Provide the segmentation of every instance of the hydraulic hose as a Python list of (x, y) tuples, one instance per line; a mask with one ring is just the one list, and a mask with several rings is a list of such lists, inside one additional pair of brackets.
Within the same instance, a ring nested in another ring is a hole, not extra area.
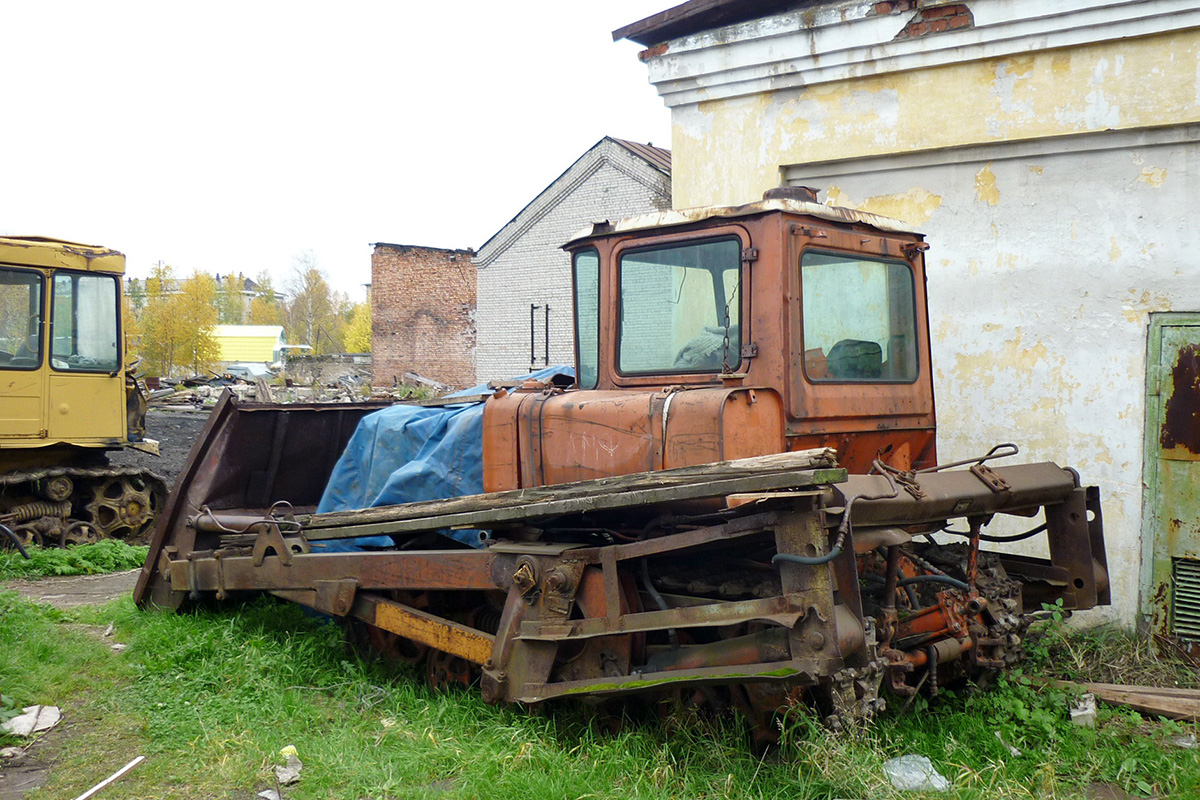
[[(899, 493), (899, 489), (892, 475), (881, 469), (881, 473), (888, 481), (891, 488), (890, 493), (871, 496), (859, 495), (851, 495), (846, 500), (842, 520), (837, 529), (837, 536), (833, 546), (828, 553), (822, 556), (809, 557), (792, 554), (778, 553), (772, 557), (772, 563), (786, 562), (812, 566), (828, 564), (842, 554), (845, 537), (851, 529), (851, 514), (853, 504), (859, 500), (878, 500), (895, 498)], [(882, 463), (877, 460), (874, 464), (879, 467)]]
[(921, 575), (902, 579), (897, 584), (898, 588), (919, 583), (938, 583), (951, 586), (965, 592), (969, 591), (970, 587), (967, 583), (946, 575)]
[(0, 524), (0, 532), (3, 532), (12, 542), (18, 551), (25, 559), (30, 559), (29, 555), (23, 547), (20, 541), (14, 532), (5, 525)]
[(843, 550), (841, 541), (838, 541), (825, 556), (809, 557), (791, 554), (777, 554), (772, 557), (772, 563), (785, 562), (796, 563), (804, 565), (821, 565), (829, 563), (841, 555)]
[[(1029, 530), (1018, 534), (1008, 535), (985, 535), (981, 534), (979, 537), (981, 541), (996, 543), (1004, 543), (1021, 541), (1032, 537), (1047, 530), (1048, 524), (1043, 523)], [(966, 537), (972, 536), (970, 532), (965, 532), (947, 527), (941, 529), (941, 532), (954, 535)]]
[[(965, 591), (969, 589), (968, 585), (964, 582), (946, 575), (921, 575), (900, 579), (897, 583), (897, 588), (906, 588), (914, 584), (925, 583), (941, 583)], [(886, 582), (883, 576), (871, 573), (865, 573), (859, 577), (874, 583), (867, 589), (872, 595), (884, 590)]]

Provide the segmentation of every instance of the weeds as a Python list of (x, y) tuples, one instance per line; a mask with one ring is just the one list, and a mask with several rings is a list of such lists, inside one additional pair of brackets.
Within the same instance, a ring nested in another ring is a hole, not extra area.
[(140, 567), (146, 559), (149, 547), (143, 546), (132, 546), (122, 541), (109, 539), (97, 543), (78, 545), (66, 548), (28, 548), (29, 559), (24, 558), (14, 550), (0, 550), (0, 580), (29, 577), (62, 576), (116, 572)]
[(1194, 664), (1172, 649), (1159, 647), (1152, 638), (1110, 624), (1085, 630), (1075, 630), (1067, 626), (1061, 617), (1057, 619), (1052, 616), (1031, 629), (1027, 638), (1027, 647), (1031, 666), (1047, 676), (1064, 680), (1187, 688), (1200, 688), (1200, 672)]
[[(780, 719), (781, 745), (765, 752), (752, 748), (745, 724), (733, 717), (708, 718), (694, 725), (672, 727), (649, 715), (617, 726), (570, 703), (539, 710), (486, 706), (475, 692), (433, 693), (409, 667), (397, 674), (346, 653), (339, 628), (265, 597), (237, 608), (178, 615), (138, 612), (127, 599), (103, 608), (56, 612), (0, 593), (0, 683), (19, 705), (51, 701), (65, 706), (70, 747), (60, 747), (49, 785), (28, 799), (73, 796), (138, 753), (149, 759), (121, 783), (121, 797), (244, 798), (272, 785), (267, 777), (281, 747), (293, 743), (305, 765), (300, 782), (286, 791), (290, 800), (309, 798), (519, 798), (899, 798), (882, 773), (884, 760), (911, 752), (928, 756), (954, 786), (948, 797), (1035, 800), (1081, 797), (1090, 781), (1110, 782), (1135, 796), (1200, 797), (1200, 756), (1169, 741), (1195, 727), (1151, 721), (1130, 712), (1103, 707), (1097, 730), (1078, 729), (1067, 720), (1067, 692), (1041, 688), (1017, 674), (986, 693), (951, 692), (919, 713), (890, 712), (872, 725), (833, 735), (801, 707)], [(128, 649), (117, 656), (90, 630), (111, 622)], [(1086, 648), (1066, 631), (1060, 647)]]

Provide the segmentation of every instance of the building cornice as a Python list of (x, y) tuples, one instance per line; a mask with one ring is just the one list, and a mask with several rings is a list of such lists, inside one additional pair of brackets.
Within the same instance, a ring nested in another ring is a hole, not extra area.
[(864, 77), (1152, 35), (1200, 27), (1200, 7), (1195, 0), (1058, 0), (1051, 5), (1043, 0), (968, 0), (974, 23), (972, 27), (897, 39), (918, 12), (877, 14), (874, 3), (857, 0), (742, 23), (670, 41), (643, 52), (651, 80), (669, 108)]

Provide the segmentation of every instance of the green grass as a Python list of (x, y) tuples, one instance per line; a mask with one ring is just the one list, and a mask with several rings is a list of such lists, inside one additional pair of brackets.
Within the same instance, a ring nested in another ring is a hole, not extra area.
[[(1138, 796), (1200, 797), (1200, 754), (1173, 746), (1169, 739), (1195, 727), (1146, 720), (1130, 712), (1102, 708), (1097, 731), (1076, 728), (1067, 721), (1066, 693), (1027, 685), (1019, 675), (987, 693), (955, 696), (907, 714), (890, 713), (868, 728), (832, 735), (809, 716), (796, 712), (783, 721), (783, 744), (765, 755), (750, 746), (746, 729), (736, 718), (723, 717), (689, 726), (667, 725), (652, 717), (628, 720), (616, 730), (580, 705), (567, 704), (540, 711), (486, 706), (474, 692), (434, 693), (412, 674), (396, 674), (347, 654), (338, 627), (312, 619), (295, 606), (262, 599), (238, 608), (179, 615), (140, 612), (127, 599), (99, 609), (58, 612), (0, 593), (0, 689), (21, 703), (46, 702), (62, 705), (66, 715), (50, 783), (28, 799), (76, 796), (140, 753), (148, 759), (112, 790), (119, 797), (248, 798), (272, 784), (268, 776), (282, 746), (294, 744), (305, 766), (299, 784), (284, 789), (287, 798), (440, 798), (855, 798), (899, 798), (883, 777), (882, 761), (908, 752), (926, 755), (955, 785), (948, 798), (1075, 798), (1090, 781), (1111, 782)], [(99, 633), (110, 621), (128, 649), (116, 655)], [(1012, 757), (994, 732), (1024, 752)]]
[(78, 545), (66, 548), (46, 548), (32, 547), (27, 549), (30, 558), (26, 559), (15, 550), (0, 550), (0, 581), (18, 578), (109, 573), (141, 567), (147, 556), (149, 548), (145, 546), (132, 546), (122, 541), (109, 539), (93, 544)]

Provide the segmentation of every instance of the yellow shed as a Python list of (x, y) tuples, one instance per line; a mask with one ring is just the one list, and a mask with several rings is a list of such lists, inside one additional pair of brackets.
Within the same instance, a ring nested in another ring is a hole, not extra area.
[(251, 362), (272, 363), (279, 360), (280, 347), (284, 342), (282, 325), (216, 325), (215, 334), (220, 346), (220, 361), (225, 362)]

